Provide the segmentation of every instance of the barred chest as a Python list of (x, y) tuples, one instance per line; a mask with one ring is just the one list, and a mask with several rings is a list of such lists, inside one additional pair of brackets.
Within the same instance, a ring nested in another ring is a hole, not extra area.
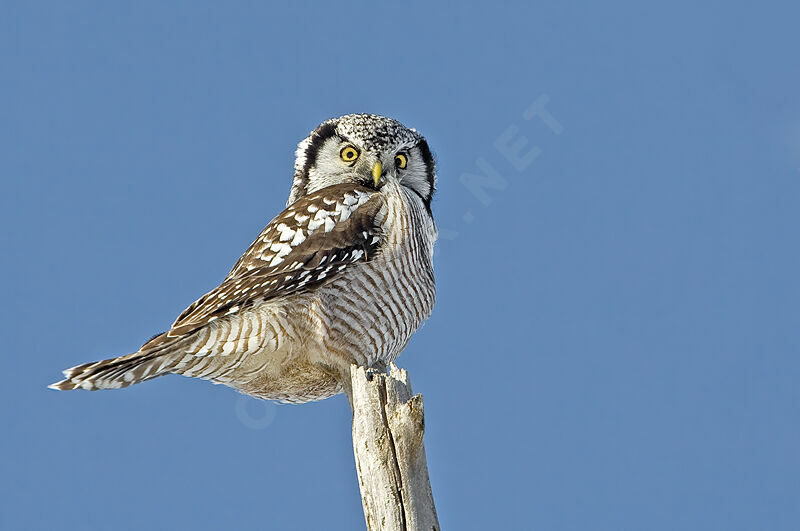
[(383, 231), (383, 244), (374, 258), (353, 268), (327, 286), (322, 292), (321, 302), (325, 312), (326, 354), (335, 357), (348, 364), (354, 362), (364, 365), (389, 364), (397, 358), (420, 325), (432, 312), (435, 296), (432, 255), (436, 232), (431, 218), (422, 203), (415, 196), (409, 197), (399, 188), (386, 196), (386, 200), (376, 218), (380, 218)]

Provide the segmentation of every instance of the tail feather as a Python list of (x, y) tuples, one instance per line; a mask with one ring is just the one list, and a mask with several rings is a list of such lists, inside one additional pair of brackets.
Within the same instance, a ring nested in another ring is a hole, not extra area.
[(65, 379), (47, 386), (56, 390), (72, 390), (78, 388), (90, 390), (122, 388), (137, 383), (168, 373), (177, 361), (172, 353), (161, 351), (140, 351), (132, 354), (80, 365), (63, 371)]

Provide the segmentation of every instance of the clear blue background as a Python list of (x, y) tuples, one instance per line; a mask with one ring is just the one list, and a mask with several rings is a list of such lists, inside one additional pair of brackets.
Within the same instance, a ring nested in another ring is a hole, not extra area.
[[(2, 407), (0, 525), (3, 529), (359, 529), (363, 523), (351, 449), (348, 405), (342, 396), (312, 405), (282, 406), (246, 399), (229, 389), (179, 377), (167, 377), (122, 391), (58, 393), (44, 388), (70, 365), (132, 351), (219, 280), (287, 198), (295, 144), (324, 118), (356, 111), (388, 114), (424, 132), (439, 159), (440, 186), (434, 209), (442, 234), (436, 261), (439, 291), (436, 312), (399, 359), (426, 400), (428, 461), (440, 518), (444, 529), (748, 529), (800, 529), (799, 197), (800, 191), (800, 8), (788, 1), (743, 8), (728, 2), (604, 2), (576, 8), (553, 2), (481, 5), (415, 3), (391, 6), (249, 2), (69, 2), (4, 2), (0, 10), (0, 224), (2, 228)], [(511, 125), (542, 153), (528, 168), (518, 172), (493, 144)], [(481, 156), (498, 171), (506, 187), (486, 190), (488, 206), (460, 182)], [(559, 135), (522, 112), (542, 95), (564, 131)]]

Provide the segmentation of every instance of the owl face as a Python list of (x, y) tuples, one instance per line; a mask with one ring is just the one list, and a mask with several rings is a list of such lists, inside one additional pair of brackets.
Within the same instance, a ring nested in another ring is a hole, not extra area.
[(428, 209), (435, 189), (436, 176), (434, 160), (426, 141), (416, 130), (407, 128), (395, 120), (381, 116), (366, 114), (352, 114), (324, 122), (299, 144), (296, 154), (294, 182), (287, 205), (312, 192), (335, 184), (352, 183), (379, 189), (392, 179), (420, 197)]

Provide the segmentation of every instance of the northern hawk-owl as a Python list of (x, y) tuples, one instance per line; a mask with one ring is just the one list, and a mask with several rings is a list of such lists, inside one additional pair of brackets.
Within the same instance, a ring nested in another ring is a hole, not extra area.
[(419, 133), (388, 117), (355, 113), (324, 122), (299, 144), (296, 154), (294, 177), (286, 209), (271, 221), (233, 267), (221, 284), (185, 309), (168, 330), (148, 341), (136, 353), (78, 366), (64, 371), (66, 379), (49, 386), (57, 390), (121, 388), (169, 373), (211, 380), (257, 397), (295, 403), (326, 398), (342, 391), (349, 382), (349, 365), (383, 368), (394, 361), (433, 308), (435, 292), (432, 259), (437, 232), (430, 207), (436, 183), (434, 160), (426, 141)]

